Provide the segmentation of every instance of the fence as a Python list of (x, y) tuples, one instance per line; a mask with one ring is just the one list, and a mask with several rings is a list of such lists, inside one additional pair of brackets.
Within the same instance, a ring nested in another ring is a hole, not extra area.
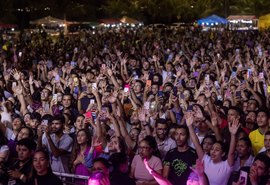
[(60, 178), (65, 185), (78, 185), (78, 183), (79, 182), (80, 182), (79, 184), (82, 185), (87, 185), (88, 183), (88, 178), (90, 177), (86, 176), (79, 175), (64, 173), (54, 172), (52, 172)]

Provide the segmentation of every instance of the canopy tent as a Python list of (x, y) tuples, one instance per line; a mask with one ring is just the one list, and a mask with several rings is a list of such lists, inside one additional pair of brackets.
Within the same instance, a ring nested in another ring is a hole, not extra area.
[(265, 15), (264, 15), (260, 17), (259, 16), (258, 25), (259, 29), (266, 29), (270, 28), (270, 13)]
[(245, 30), (249, 30), (258, 29), (258, 20), (255, 15), (230, 15), (227, 19), (229, 22), (229, 29)]
[(124, 16), (119, 20), (123, 23), (132, 24), (139, 24), (142, 22), (139, 22), (139, 21), (129, 17), (125, 16)]
[(212, 26), (216, 25), (227, 24), (228, 21), (225, 19), (216, 15), (211, 15), (211, 16), (204, 18), (198, 20), (198, 24), (201, 25)]
[(52, 26), (54, 26), (68, 24), (75, 24), (78, 22), (72, 22), (64, 20), (49, 16), (46, 17), (32, 21), (30, 21), (30, 24), (43, 25), (41, 24)]

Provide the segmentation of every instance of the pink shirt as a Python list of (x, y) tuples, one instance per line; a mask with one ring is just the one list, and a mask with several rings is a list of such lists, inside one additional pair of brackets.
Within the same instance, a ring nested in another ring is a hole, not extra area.
[[(131, 167), (135, 169), (134, 172), (134, 176), (137, 182), (138, 181), (149, 181), (154, 180), (153, 176), (148, 172), (140, 155), (136, 155), (133, 160), (132, 163)], [(152, 156), (148, 162), (149, 166), (155, 171), (162, 170), (163, 168), (161, 160), (157, 157), (156, 156)]]

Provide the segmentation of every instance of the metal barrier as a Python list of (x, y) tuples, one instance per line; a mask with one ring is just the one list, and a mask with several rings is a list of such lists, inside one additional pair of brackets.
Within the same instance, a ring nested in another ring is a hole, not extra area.
[(78, 175), (65, 173), (53, 172), (54, 174), (58, 176), (65, 185), (88, 185), (88, 180), (89, 176)]

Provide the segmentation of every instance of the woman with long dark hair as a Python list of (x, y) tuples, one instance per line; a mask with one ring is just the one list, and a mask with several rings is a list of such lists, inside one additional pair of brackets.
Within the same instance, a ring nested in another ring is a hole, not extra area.
[(41, 149), (42, 150), (37, 150), (34, 155), (33, 162), (33, 171), (32, 176), (27, 184), (30, 185), (63, 185), (63, 184), (59, 178), (55, 175), (53, 173), (50, 164), (50, 160), (49, 155), (45, 150)]
[[(75, 146), (73, 148), (71, 160), (72, 164), (72, 171), (77, 175), (84, 175), (89, 176), (90, 174), (90, 173), (87, 167), (86, 168), (84, 157), (88, 154), (91, 147), (91, 139), (89, 131), (86, 129), (82, 129), (77, 132), (77, 133)], [(78, 184), (84, 184), (84, 181), (79, 181), (75, 183)]]

